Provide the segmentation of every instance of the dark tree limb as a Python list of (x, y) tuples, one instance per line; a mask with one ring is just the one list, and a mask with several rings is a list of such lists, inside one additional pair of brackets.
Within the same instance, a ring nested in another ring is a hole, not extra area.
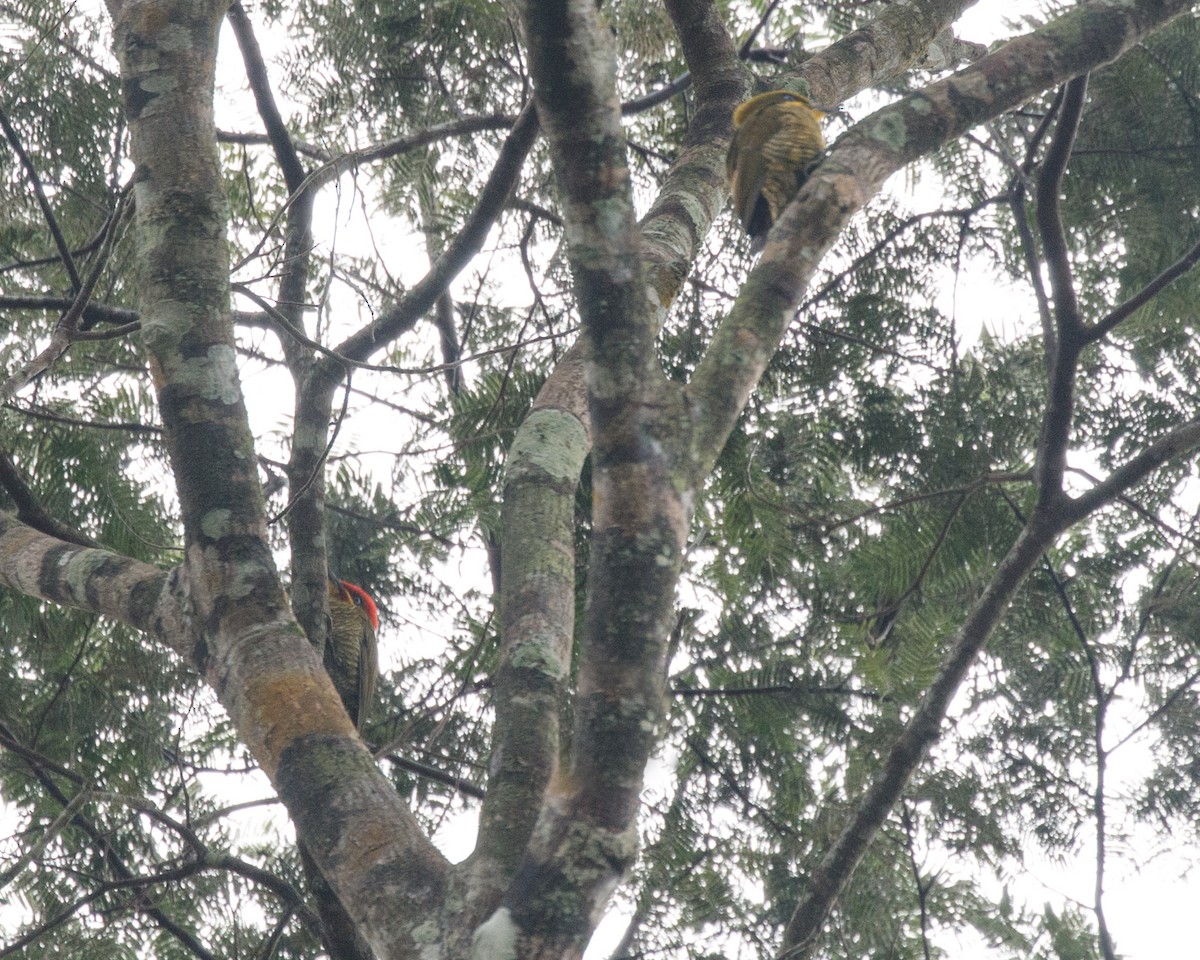
[(1015, 593), (1061, 529), (1044, 523), (1030, 523), (1023, 529), (954, 638), (935, 679), (884, 760), (882, 768), (846, 825), (810, 876), (807, 891), (794, 912), (785, 930), (780, 959), (794, 960), (811, 955), (829, 912), (860, 860), (903, 793), (913, 773), (937, 737), (952, 698), (990, 636)]
[[(289, 335), (280, 339), (285, 359), (295, 384), (294, 437), (287, 472), (290, 496), (284, 511), (271, 522), (287, 517), (291, 557), (291, 600), (294, 613), (313, 646), (323, 654), (328, 620), (327, 561), (324, 516), (324, 465), (337, 433), (328, 429), (332, 392), (310, 378), (315, 354), (326, 351), (305, 336), (305, 317), (312, 258), (312, 216), (317, 184), (307, 184), (308, 174), (280, 114), (263, 57), (248, 16), (240, 2), (233, 3), (227, 13), (244, 61), (247, 78), (277, 163), (290, 194), (285, 209), (284, 240), (274, 307), (245, 290)], [(305, 867), (322, 913), (326, 944), (337, 960), (359, 960), (370, 957), (370, 949), (355, 933), (354, 925), (322, 878), (314, 876), (316, 866), (301, 847)], [(339, 365), (348, 380), (350, 372), (343, 362)]]
[[(1057, 341), (1074, 336), (1082, 326), (1082, 319), (1074, 285), (1068, 245), (1061, 214), (1061, 199), (1062, 185), (1085, 104), (1088, 78), (1084, 74), (1066, 83), (1057, 124), (1036, 181), (1036, 216), (1043, 255), (1047, 262), (1051, 297), (1056, 316)], [(1056, 342), (1046, 344), (1046, 350), (1055, 349)]]
[(1180, 257), (1140, 290), (1088, 328), (1085, 339), (1090, 343), (1100, 340), (1141, 307), (1148, 303), (1170, 284), (1195, 268), (1200, 261), (1200, 239)]
[[(475, 207), (427, 273), (398, 303), (383, 311), (365, 328), (354, 334), (336, 348), (338, 353), (354, 359), (364, 359), (414, 326), (433, 306), (452, 281), (480, 249), (488, 233), (501, 213), (519, 177), (526, 157), (536, 139), (539, 127), (536, 111), (530, 101), (518, 116), (500, 149), (498, 158), (481, 191)], [(334, 373), (326, 364), (323, 372), (326, 377)]]
[(16, 505), (18, 519), (33, 528), (54, 538), (83, 547), (100, 547), (97, 542), (62, 523), (47, 512), (14, 463), (7, 451), (0, 449), (0, 484)]
[[(117, 325), (127, 331), (132, 330), (140, 320), (137, 311), (126, 308), (88, 301), (83, 308), (82, 315), (81, 334), (89, 328), (101, 323)], [(0, 308), (57, 311), (65, 311), (71, 308), (76, 300), (54, 297), (32, 296), (0, 296)], [(83, 339), (82, 335), (77, 339)]]
[(1050, 304), (1041, 273), (1039, 256), (1026, 205), (1027, 181), (1034, 166), (1037, 152), (1053, 121), (1061, 110), (1065, 89), (1060, 87), (1049, 109), (1038, 125), (1026, 148), (1025, 159), (1017, 169), (1011, 182), (1011, 195), (1010, 206), (1017, 231), (1029, 281), (1035, 294), (1046, 353), (1046, 370), (1050, 369), (1049, 345), (1055, 342), (1056, 338)]
[(1049, 374), (1047, 410), (1038, 447), (1035, 478), (1039, 503), (1047, 506), (1062, 496), (1062, 484), (1074, 406), (1074, 392), (1079, 352), (1085, 344), (1084, 327), (1076, 294), (1060, 207), (1062, 182), (1086, 99), (1087, 75), (1083, 74), (1066, 84), (1061, 113), (1038, 178), (1036, 191), (1038, 232), (1049, 273), (1054, 321), (1054, 338), (1045, 344)]
[(226, 14), (232, 27), (242, 55), (249, 84), (260, 116), (266, 129), (267, 139), (273, 150), (290, 193), (294, 194), (301, 189), (307, 174), (299, 158), (297, 149), (277, 107), (264, 60), (250, 21), (240, 0), (235, 0)]

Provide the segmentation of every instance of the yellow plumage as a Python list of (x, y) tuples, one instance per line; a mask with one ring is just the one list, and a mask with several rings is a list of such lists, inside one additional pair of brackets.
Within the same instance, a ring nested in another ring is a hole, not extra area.
[(373, 700), (378, 671), (378, 658), (376, 636), (378, 617), (376, 606), (369, 595), (354, 584), (329, 578), (329, 606), (331, 633), (325, 648), (325, 666), (349, 715), (361, 731)]
[(803, 96), (789, 91), (777, 90), (755, 96), (739, 105), (733, 113), (734, 132), (727, 157), (727, 168), (736, 214), (752, 240), (752, 252), (760, 250), (772, 225), (806, 180), (810, 171), (827, 147), (818, 122), (824, 114)]

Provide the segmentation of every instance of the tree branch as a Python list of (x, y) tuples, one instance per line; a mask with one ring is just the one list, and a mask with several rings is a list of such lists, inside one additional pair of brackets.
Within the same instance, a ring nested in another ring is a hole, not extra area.
[[(92, 302), (86, 302), (82, 312), (82, 328), (86, 329), (100, 323), (108, 323), (127, 328), (138, 323), (139, 316), (136, 310)], [(76, 302), (76, 298), (67, 299), (55, 297), (27, 296), (0, 296), (0, 308), (54, 311), (67, 311)]]
[(1200, 446), (1200, 418), (1192, 420), (1169, 432), (1109, 473), (1107, 477), (1086, 492), (1064, 502), (1060, 506), (1069, 516), (1071, 522), (1076, 522), (1115, 499), (1163, 464)]
[(316, 652), (298, 628), (272, 557), (254, 448), (236, 365), (237, 354), (230, 314), (226, 211), (212, 110), (217, 37), (227, 4), (214, 0), (158, 0), (150, 17), (140, 4), (121, 5), (113, 21), (132, 156), (138, 170), (153, 172), (137, 180), (137, 253), (142, 263), (140, 299), (144, 339), (155, 375), (166, 442), (176, 484), (185, 539), (187, 581), (195, 623), (203, 627), (203, 670), (243, 741), (275, 785), (310, 852), (366, 936), (380, 952), (416, 952), (415, 933), (398, 901), (431, 916), (442, 901), (446, 864), (378, 768), (356, 732)]
[(998, 566), (986, 589), (970, 610), (946, 654), (937, 675), (888, 754), (877, 777), (865, 793), (853, 815), (810, 876), (807, 893), (796, 908), (786, 928), (780, 955), (781, 960), (796, 960), (810, 955), (832, 906), (933, 742), (937, 739), (951, 699), (990, 636), (1015, 593), (1063, 527), (1039, 523), (1035, 518), (1023, 530)]
[(1148, 303), (1169, 285), (1193, 269), (1200, 261), (1200, 239), (1183, 254), (1183, 255), (1140, 290), (1091, 326), (1086, 329), (1085, 342), (1090, 343), (1100, 340), (1138, 309)]
[(94, 333), (79, 333), (80, 323), (89, 300), (107, 264), (116, 235), (116, 227), (126, 209), (130, 194), (127, 188), (121, 194), (107, 222), (102, 245), (85, 281), (76, 285), (77, 293), (70, 306), (57, 322), (47, 346), (35, 357), (0, 385), (0, 400), (7, 400), (37, 376), (44, 372), (66, 352), (73, 342), (82, 339), (108, 339), (131, 331), (132, 326), (106, 332), (98, 336)]
[[(426, 275), (396, 304), (384, 311), (364, 329), (351, 336), (336, 348), (337, 352), (353, 359), (363, 359), (411, 328), (430, 310), (451, 282), (481, 248), (486, 236), (498, 218), (519, 178), (524, 161), (536, 138), (539, 128), (536, 110), (531, 101), (519, 114), (501, 148), (496, 162), (479, 194), (476, 206)], [(333, 373), (326, 364), (325, 374)]]
[(81, 282), (75, 262), (57, 219), (49, 202), (39, 176), (15, 129), (4, 111), (0, 108), (0, 127), (14, 152), (24, 168), (53, 239), (59, 253), (59, 258), (68, 276), (74, 291), (80, 291)]
[(1037, 224), (1043, 252), (1048, 266), (1054, 312), (1054, 337), (1045, 346), (1049, 373), (1048, 396), (1035, 465), (1035, 480), (1039, 504), (1047, 508), (1063, 495), (1062, 484), (1074, 408), (1074, 388), (1079, 352), (1086, 341), (1072, 274), (1059, 203), (1062, 182), (1086, 99), (1087, 78), (1085, 74), (1073, 79), (1066, 85), (1060, 117), (1037, 181)]
[(46, 511), (19, 471), (6, 450), (0, 449), (0, 484), (18, 508), (18, 520), (51, 537), (83, 547), (100, 547), (99, 543), (60, 522)]
[(240, 0), (235, 0), (226, 14), (236, 38), (244, 63), (248, 82), (260, 116), (266, 129), (266, 135), (282, 172), (289, 191), (294, 197), (302, 188), (306, 173), (291, 137), (278, 110), (264, 60), (250, 21)]
[[(1058, 122), (1036, 181), (1036, 214), (1043, 254), (1047, 262), (1058, 340), (1075, 335), (1083, 324), (1075, 291), (1065, 232), (1061, 216), (1060, 197), (1063, 179), (1071, 154), (1086, 99), (1087, 75), (1083, 74), (1066, 83)], [(1059, 344), (1049, 343), (1046, 350), (1053, 350)]]
[(194, 663), (200, 640), (189, 614), (180, 571), (166, 573), (150, 565), (106, 550), (80, 546), (48, 535), (18, 521), (10, 515), (0, 512), (0, 584), (22, 593), (113, 619), (144, 632), (179, 653), (186, 661)]
[[(689, 388), (689, 400), (709, 414), (697, 439), (697, 454), (705, 472), (711, 466), (781, 339), (794, 310), (823, 256), (848, 221), (877, 191), (890, 174), (981, 122), (1028, 99), (1048, 87), (1114, 59), (1147, 34), (1189, 8), (1188, 0), (1168, 0), (1167, 4), (1140, 8), (1133, 3), (1115, 8), (1105, 3), (1085, 3), (1040, 29), (1011, 41), (981, 60), (868, 117), (842, 136), (777, 222), (764, 253), (697, 368)], [(1088, 42), (1080, 41), (1080, 29), (1088, 33)]]

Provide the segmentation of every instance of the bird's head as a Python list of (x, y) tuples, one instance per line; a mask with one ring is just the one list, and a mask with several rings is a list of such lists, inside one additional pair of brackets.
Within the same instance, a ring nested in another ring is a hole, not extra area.
[(794, 103), (803, 106), (813, 113), (818, 120), (825, 115), (825, 111), (815, 106), (807, 96), (788, 90), (773, 90), (752, 97), (738, 105), (732, 115), (733, 125), (736, 129), (752, 116), (770, 107), (787, 103)]
[(378, 631), (379, 627), (378, 609), (372, 597), (362, 588), (347, 581), (331, 577), (331, 590), (336, 590), (340, 598), (347, 602), (353, 603), (366, 613), (374, 630)]

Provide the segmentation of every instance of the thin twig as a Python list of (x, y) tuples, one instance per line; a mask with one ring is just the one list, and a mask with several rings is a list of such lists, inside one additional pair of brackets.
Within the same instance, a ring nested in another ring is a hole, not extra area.
[(1095, 342), (1103, 337), (1139, 308), (1144, 305), (1169, 285), (1193, 269), (1200, 261), (1200, 239), (1177, 260), (1158, 275), (1139, 291), (1114, 309), (1104, 317), (1088, 328), (1085, 338), (1087, 342)]
[(71, 252), (47, 197), (39, 176), (15, 129), (11, 124), (6, 113), (0, 108), (0, 126), (11, 147), (17, 155), (25, 171), (59, 253), (59, 258), (65, 269), (71, 282), (72, 290), (78, 291), (82, 283)]
[(66, 352), (74, 341), (81, 339), (96, 339), (95, 333), (80, 333), (79, 326), (87, 303), (106, 266), (115, 241), (117, 224), (127, 208), (128, 202), (132, 195), (131, 189), (126, 186), (109, 218), (103, 244), (85, 281), (78, 287), (76, 296), (71, 305), (56, 324), (49, 343), (39, 354), (6, 380), (0, 387), (0, 401), (6, 401), (36, 377), (45, 371)]

